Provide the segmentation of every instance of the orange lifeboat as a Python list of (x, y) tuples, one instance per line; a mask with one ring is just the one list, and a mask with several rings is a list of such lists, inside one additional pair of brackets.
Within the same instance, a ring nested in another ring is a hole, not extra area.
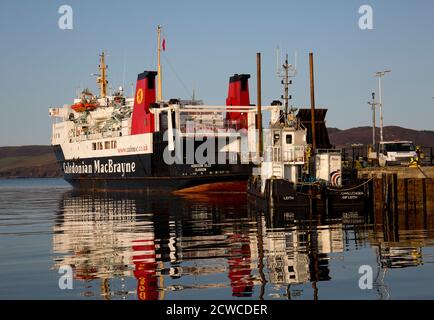
[(95, 103), (84, 103), (80, 102), (71, 106), (72, 109), (77, 112), (93, 111), (94, 110), (97, 108), (97, 104)]

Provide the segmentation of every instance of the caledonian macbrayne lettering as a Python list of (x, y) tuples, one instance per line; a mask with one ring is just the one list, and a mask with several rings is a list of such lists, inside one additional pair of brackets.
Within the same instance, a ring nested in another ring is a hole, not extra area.
[(63, 163), (63, 169), (65, 174), (71, 174), (94, 173), (98, 174), (117, 173), (122, 175), (120, 176), (125, 176), (126, 173), (134, 173), (136, 170), (136, 166), (135, 162), (126, 162), (115, 163), (112, 159), (108, 159), (108, 160), (105, 164), (99, 160), (94, 160), (93, 165), (87, 164), (83, 161), (81, 163), (67, 162)]

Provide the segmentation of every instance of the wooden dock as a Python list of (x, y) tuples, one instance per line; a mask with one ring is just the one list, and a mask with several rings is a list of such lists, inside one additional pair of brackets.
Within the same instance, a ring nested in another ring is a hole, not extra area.
[(404, 178), (413, 179), (420, 179), (429, 178), (434, 179), (434, 166), (428, 166), (424, 167), (415, 168), (405, 167), (384, 167), (362, 168), (358, 169), (358, 179), (368, 179), (372, 178), (381, 179), (383, 174), (397, 174), (398, 179), (406, 179)]
[(367, 168), (359, 169), (358, 174), (359, 179), (367, 180), (371, 179), (370, 185), (373, 208), (376, 224), (380, 224), (388, 226), (385, 236), (392, 242), (397, 235), (394, 231), (400, 229), (430, 229), (434, 228), (434, 167), (407, 168), (403, 167), (388, 167), (386, 168)]
[(388, 209), (408, 212), (414, 210), (434, 213), (434, 167), (421, 167), (417, 168), (401, 167), (388, 167), (384, 168), (364, 168), (358, 170), (358, 178), (363, 180), (372, 179), (373, 203), (375, 209)]

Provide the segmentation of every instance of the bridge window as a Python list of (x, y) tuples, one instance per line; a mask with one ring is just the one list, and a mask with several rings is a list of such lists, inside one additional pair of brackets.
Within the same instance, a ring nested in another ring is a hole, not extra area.
[(274, 131), (274, 143), (272, 144), (276, 145), (276, 143), (278, 143), (280, 139), (280, 132), (276, 131), (275, 133)]
[(287, 134), (286, 137), (286, 144), (292, 144), (293, 142), (293, 138), (292, 134)]

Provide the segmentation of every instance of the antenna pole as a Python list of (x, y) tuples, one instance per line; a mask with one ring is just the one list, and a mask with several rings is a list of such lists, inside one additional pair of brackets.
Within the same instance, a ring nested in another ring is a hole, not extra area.
[(161, 27), (162, 26), (158, 25), (157, 30), (157, 42), (158, 40), (157, 49), (157, 64), (158, 86), (157, 97), (157, 101), (161, 101), (163, 100), (162, 91), (162, 72), (160, 56), (161, 52)]
[(107, 86), (108, 82), (106, 76), (106, 70), (107, 68), (105, 62), (105, 54), (103, 51), (102, 54), (100, 56), (100, 63), (99, 67), (100, 73), (98, 79), (97, 77), (97, 82), (100, 87), (100, 94), (101, 98), (105, 98), (107, 93)]
[(381, 79), (382, 75), (380, 75), (379, 78), (379, 97), (380, 115), (380, 139), (382, 143), (384, 141), (383, 130), (383, 111), (382, 94), (382, 86)]
[(125, 84), (126, 68), (126, 54), (124, 50), (124, 61), (123, 72), (122, 87), (124, 91), (125, 89)]
[[(284, 110), (284, 120), (287, 121), (289, 112), (293, 117), (296, 109), (289, 105), (289, 100), (292, 98), (289, 94), (289, 87), (292, 83), (291, 78), (296, 76), (297, 72), (296, 68), (291, 64), (289, 64), (288, 59), (288, 54), (286, 54), (284, 63), (279, 66), (277, 70), (277, 76), (283, 79), (281, 81), (284, 90), (282, 96), (281, 94), (281, 99), (283, 99)], [(279, 60), (278, 63), (279, 65)]]
[(285, 118), (286, 120), (288, 116), (289, 96), (289, 67), (290, 67), (288, 63), (288, 54), (286, 54), (286, 57), (285, 62), (283, 66), (285, 72), (284, 77), (284, 100), (285, 114)]
[(280, 49), (279, 46), (277, 46), (276, 51), (276, 72), (277, 76), (279, 76), (280, 66), (280, 61), (279, 57), (280, 53)]
[(261, 54), (259, 51), (256, 55), (257, 65), (257, 117), (258, 125), (257, 123), (258, 133), (258, 137), (257, 150), (259, 159), (262, 155), (262, 121), (261, 90)]
[(313, 152), (316, 148), (316, 143), (315, 122), (315, 103), (314, 82), (314, 69), (313, 54), (311, 51), (309, 54), (310, 75), (310, 88), (311, 108), (311, 120), (312, 140), (312, 150)]

